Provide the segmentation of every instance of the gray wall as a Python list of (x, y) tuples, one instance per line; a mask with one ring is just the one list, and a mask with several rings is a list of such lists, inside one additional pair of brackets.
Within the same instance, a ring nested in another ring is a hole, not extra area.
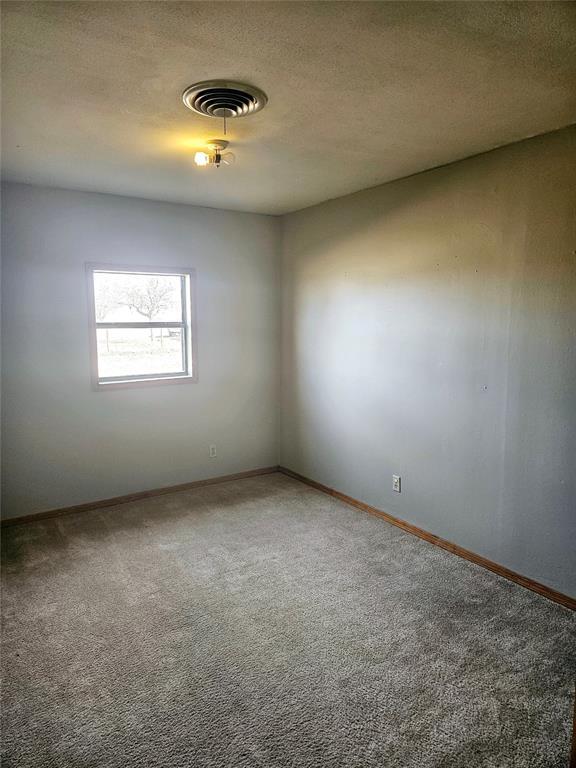
[[(103, 195), (8, 184), (3, 191), (3, 513), (5, 518), (161, 486), (277, 464), (278, 326), (278, 220), (271, 217), (221, 211)], [(84, 266), (86, 261), (126, 264), (196, 267), (198, 283), (199, 383), (97, 392), (90, 387), (87, 311)], [(217, 444), (218, 458), (208, 458), (208, 444)]]
[[(283, 370), (281, 464), (565, 592), (576, 594), (576, 130), (572, 128), (511, 146), (426, 173), (303, 210), (285, 218), (283, 244)], [(392, 493), (392, 472), (402, 475), (402, 494)]]

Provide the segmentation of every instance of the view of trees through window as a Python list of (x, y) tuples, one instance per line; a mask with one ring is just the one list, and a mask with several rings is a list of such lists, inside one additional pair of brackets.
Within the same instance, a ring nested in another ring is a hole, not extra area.
[(144, 377), (156, 374), (187, 374), (187, 361), (185, 337), (186, 316), (185, 297), (186, 276), (176, 274), (161, 274), (93, 271), (98, 367), (99, 379), (110, 379), (126, 377)]

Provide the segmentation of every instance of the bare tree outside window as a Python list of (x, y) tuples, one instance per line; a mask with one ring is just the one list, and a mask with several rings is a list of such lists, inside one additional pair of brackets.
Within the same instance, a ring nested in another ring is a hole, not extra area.
[[(152, 323), (159, 314), (170, 307), (173, 288), (157, 277), (150, 277), (142, 284), (135, 285), (129, 284), (120, 289), (118, 302), (132, 309)], [(161, 327), (160, 332), (161, 345), (163, 341), (163, 330)], [(150, 328), (150, 338), (153, 339), (153, 328)]]

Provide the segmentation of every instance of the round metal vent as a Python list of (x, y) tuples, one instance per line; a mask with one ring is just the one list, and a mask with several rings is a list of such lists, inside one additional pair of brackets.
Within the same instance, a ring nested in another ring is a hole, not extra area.
[(262, 109), (267, 103), (267, 97), (262, 91), (252, 86), (234, 82), (213, 80), (215, 81), (206, 81), (189, 86), (184, 92), (182, 97), (185, 105), (193, 111), (201, 115), (219, 118), (233, 118), (242, 117), (256, 112)]

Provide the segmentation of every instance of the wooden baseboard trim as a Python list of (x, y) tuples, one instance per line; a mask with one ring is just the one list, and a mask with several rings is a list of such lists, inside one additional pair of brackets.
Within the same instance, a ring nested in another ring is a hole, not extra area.
[(271, 466), (242, 472), (194, 481), (178, 485), (163, 487), (81, 504), (63, 508), (50, 510), (34, 514), (4, 519), (1, 522), (2, 527), (6, 527), (83, 512), (90, 511), (163, 495), (181, 492), (204, 486), (238, 480), (278, 472), (279, 466)]
[(460, 557), (483, 567), (542, 596), (571, 610), (576, 610), (576, 599), (555, 590), (532, 579), (521, 575), (503, 566), (458, 545), (443, 539), (416, 526), (393, 516), (381, 510), (299, 474), (280, 465), (279, 471), (316, 489), (358, 509), (381, 518), (399, 528)]

